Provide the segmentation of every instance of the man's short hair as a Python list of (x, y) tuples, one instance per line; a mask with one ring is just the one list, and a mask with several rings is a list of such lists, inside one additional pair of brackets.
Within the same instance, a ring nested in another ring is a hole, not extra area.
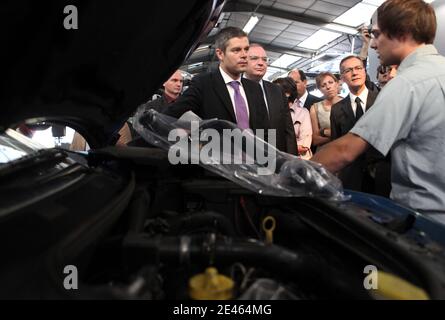
[(377, 18), (380, 31), (386, 35), (390, 39), (394, 38), (399, 39), (405, 35), (410, 34), (417, 43), (421, 43), (432, 44), (436, 35), (437, 23), (435, 13), (433, 7), (421, 0), (386, 0), (377, 10)]
[(364, 66), (364, 62), (359, 56), (355, 55), (351, 55), (344, 57), (340, 62), (339, 67), (340, 65), (340, 72), (341, 74), (343, 70), (342, 69), (342, 64), (346, 61), (354, 58), (360, 61), (362, 65), (363, 66)]
[(305, 73), (300, 69), (296, 69), (292, 70), (288, 72), (288, 76), (291, 76), (289, 75), (293, 72), (299, 71), (298, 72), (300, 76), (300, 80), (302, 81), (306, 81), (307, 78)]
[(247, 34), (242, 30), (238, 28), (234, 27), (227, 27), (225, 28), (220, 30), (220, 31), (216, 37), (215, 44), (215, 49), (219, 49), (224, 52), (226, 51), (228, 41), (233, 38), (238, 38), (247, 37)]

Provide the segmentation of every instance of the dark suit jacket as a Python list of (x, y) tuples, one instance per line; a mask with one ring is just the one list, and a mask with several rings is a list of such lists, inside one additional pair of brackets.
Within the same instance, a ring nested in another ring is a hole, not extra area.
[(262, 80), (268, 107), (270, 128), (276, 129), (277, 137), (277, 148), (291, 154), (297, 154), (297, 145), (294, 127), (291, 116), (286, 96), (279, 86), (267, 81)]
[[(349, 95), (332, 106), (330, 115), (331, 127), (331, 139), (334, 140), (348, 133), (356, 123), (355, 116), (351, 104), (350, 97)], [(370, 187), (368, 185), (364, 186), (364, 181), (366, 166), (366, 155), (364, 154), (357, 159), (347, 167), (340, 171), (339, 176), (340, 180), (342, 180), (344, 188), (360, 191), (369, 191)], [(378, 92), (369, 90), (367, 100), (366, 110), (368, 110), (373, 104), (377, 96)]]
[(310, 94), (308, 94), (308, 95), (305, 102), (304, 107), (308, 109), (310, 111), (311, 106), (315, 103), (324, 100), (321, 98), (319, 98)]
[(153, 108), (154, 109), (159, 112), (161, 112), (162, 108), (169, 104), (168, 103), (166, 97), (163, 95), (158, 98), (154, 100), (152, 100), (144, 104), (144, 108), (149, 109)]
[[(236, 118), (230, 96), (219, 69), (208, 73), (200, 74), (192, 79), (189, 87), (178, 100), (163, 109), (163, 113), (178, 118), (184, 113), (188, 111), (192, 111), (203, 119), (207, 119), (216, 118), (229, 121), (236, 123)], [(241, 79), (246, 96), (249, 109), (249, 116), (250, 128), (254, 130), (259, 129), (270, 129), (268, 115), (261, 88), (259, 84), (244, 78)]]

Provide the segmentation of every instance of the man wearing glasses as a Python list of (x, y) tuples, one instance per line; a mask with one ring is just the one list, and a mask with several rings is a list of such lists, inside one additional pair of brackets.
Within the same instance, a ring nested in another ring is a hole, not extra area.
[(247, 55), (247, 68), (244, 74), (245, 78), (260, 84), (263, 92), (263, 96), (268, 112), (270, 128), (276, 130), (276, 147), (280, 150), (292, 154), (297, 154), (297, 145), (296, 138), (288, 104), (285, 96), (278, 86), (270, 82), (263, 80), (263, 78), (267, 71), (269, 59), (268, 58), (265, 49), (258, 44), (251, 43)]
[(392, 189), (391, 194), (392, 199), (421, 213), (428, 214), (434, 219), (445, 224), (445, 157), (445, 58), (439, 54), (432, 44), (436, 34), (437, 25), (434, 9), (422, 0), (387, 0), (378, 8), (376, 17), (373, 21), (371, 47), (376, 51), (382, 65), (399, 65), (397, 77), (391, 80), (380, 93), (373, 106), (356, 124), (349, 133), (328, 145), (313, 157), (314, 161), (321, 163), (332, 172), (338, 171), (353, 161), (372, 146), (386, 156), (391, 150), (392, 171), (391, 176)]
[[(346, 134), (352, 129), (355, 124), (372, 105), (376, 98), (378, 92), (369, 90), (366, 86), (366, 71), (363, 64), (363, 60), (357, 56), (346, 56), (340, 63), (340, 71), (343, 82), (347, 84), (350, 92), (345, 98), (332, 106), (330, 118), (331, 122), (331, 139), (335, 140)], [(370, 192), (372, 183), (367, 174), (365, 156), (361, 156), (347, 167), (340, 171), (339, 177), (342, 181), (345, 188), (360, 191), (365, 191)]]
[(239, 28), (231, 27), (226, 27), (217, 34), (215, 42), (215, 52), (219, 62), (219, 67), (215, 70), (197, 75), (192, 80), (187, 90), (173, 103), (162, 109), (162, 113), (178, 118), (187, 111), (192, 111), (203, 119), (213, 119), (226, 120), (236, 124), (241, 130), (250, 129), (255, 130), (260, 129), (269, 130), (269, 121), (266, 108), (259, 84), (240, 77), (247, 67), (247, 53), (249, 49), (249, 41), (246, 33)]

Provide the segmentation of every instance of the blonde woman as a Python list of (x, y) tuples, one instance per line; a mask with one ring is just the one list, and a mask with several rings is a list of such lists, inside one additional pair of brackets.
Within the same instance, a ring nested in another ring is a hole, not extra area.
[(318, 149), (330, 141), (331, 134), (330, 125), (330, 118), (331, 106), (343, 99), (338, 94), (339, 84), (338, 79), (331, 72), (323, 72), (317, 76), (316, 81), (317, 87), (323, 94), (325, 99), (323, 101), (313, 104), (310, 110), (310, 114), (313, 132), (312, 137), (312, 144)]

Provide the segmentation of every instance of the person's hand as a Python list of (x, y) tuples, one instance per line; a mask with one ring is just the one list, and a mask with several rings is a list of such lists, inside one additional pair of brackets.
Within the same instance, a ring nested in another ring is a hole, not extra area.
[(309, 148), (302, 146), (298, 145), (298, 153), (301, 155), (307, 154), (305, 153), (307, 152)]
[(345, 200), (346, 198), (343, 192), (341, 181), (320, 164), (312, 161), (290, 160), (283, 163), (277, 177), (276, 184), (285, 187), (295, 194), (301, 194), (307, 196), (314, 196), (328, 198), (335, 200)]
[(369, 45), (371, 38), (369, 31), (367, 26), (362, 26), (364, 27), (361, 27), (360, 31), (362, 39), (363, 42)]
[(324, 133), (326, 137), (331, 137), (331, 129), (330, 128), (326, 128), (325, 130), (324, 128)]

